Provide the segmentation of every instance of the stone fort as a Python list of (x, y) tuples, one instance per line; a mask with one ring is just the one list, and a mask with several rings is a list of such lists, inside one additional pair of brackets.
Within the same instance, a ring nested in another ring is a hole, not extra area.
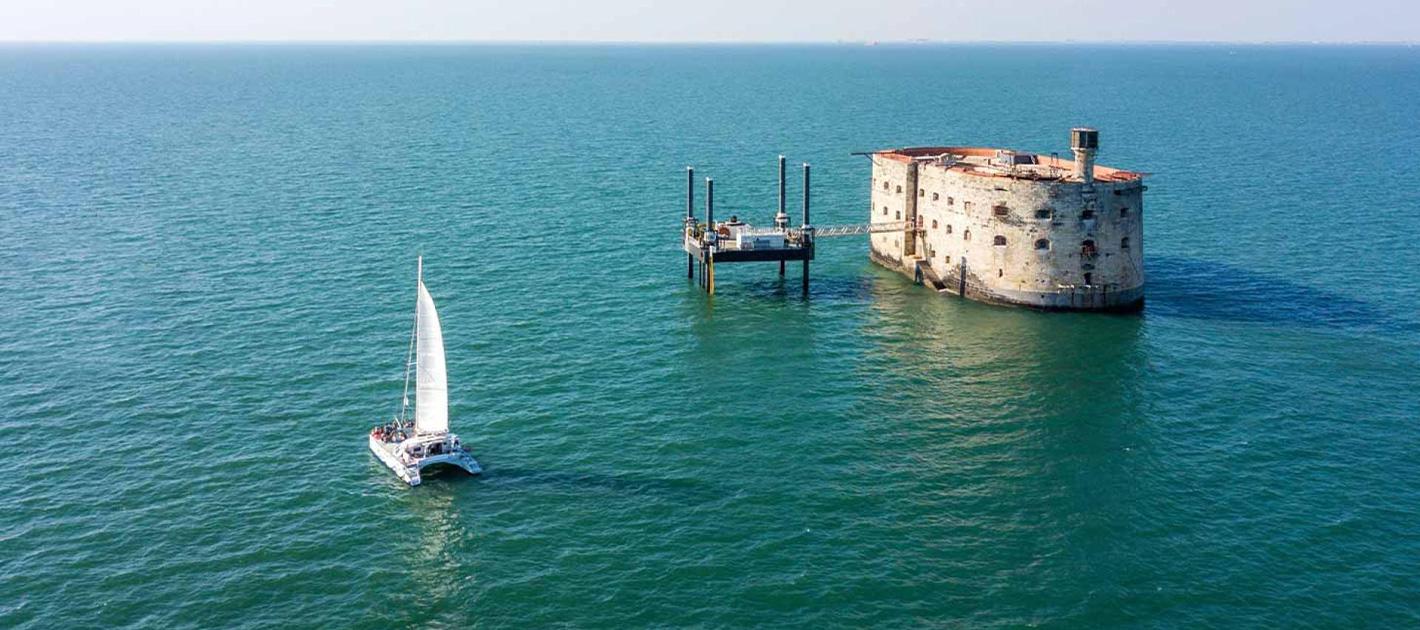
[(1072, 160), (1006, 149), (974, 147), (919, 147), (872, 152), (871, 223), (876, 224), (902, 223), (902, 230), (873, 231), (870, 238), (871, 260), (944, 293), (989, 303), (1055, 310), (1138, 310), (1144, 303), (1143, 241), (1143, 174), (1094, 164), (1099, 135), (1094, 128), (1076, 128), (1071, 131)]

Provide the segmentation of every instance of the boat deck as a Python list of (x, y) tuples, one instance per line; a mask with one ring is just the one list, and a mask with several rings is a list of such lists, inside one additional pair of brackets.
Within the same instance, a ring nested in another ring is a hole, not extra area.
[(466, 449), (415, 458), (403, 452), (401, 448), (405, 441), (397, 442), (388, 442), (371, 435), (368, 437), (370, 450), (402, 480), (411, 486), (417, 486), (422, 482), (421, 471), (427, 467), (441, 464), (455, 466), (472, 475), (479, 475), (483, 469)]

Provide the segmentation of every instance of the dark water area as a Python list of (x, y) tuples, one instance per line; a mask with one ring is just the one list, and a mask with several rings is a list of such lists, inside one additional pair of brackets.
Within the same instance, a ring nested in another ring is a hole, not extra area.
[[(9, 46), (0, 46), (0, 417), (11, 446), (0, 457), (0, 627), (294, 627), (979, 626), (1417, 626), (1420, 561), (1420, 249), (1420, 49), (1400, 47), (1194, 46)], [(1150, 173), (1144, 211), (1148, 303), (1142, 315), (1049, 314), (946, 299), (868, 262), (865, 238), (823, 242), (808, 297), (769, 265), (721, 266), (713, 300), (687, 282), (678, 245), (685, 165), (716, 179), (717, 211), (768, 223), (776, 197), (775, 155), (813, 164), (815, 222), (865, 222), (870, 164), (850, 152), (913, 145), (992, 145), (1063, 154), (1072, 125), (1101, 129), (1101, 163)], [(488, 471), (478, 479), (440, 474), (409, 490), (367, 453), (364, 433), (398, 408), (414, 293), (414, 256), (421, 251), (445, 329), (452, 423)]]

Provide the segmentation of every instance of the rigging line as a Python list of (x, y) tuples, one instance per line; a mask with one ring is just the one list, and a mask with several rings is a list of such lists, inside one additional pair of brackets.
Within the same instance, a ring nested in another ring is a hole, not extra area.
[(407, 419), (407, 413), (409, 405), (409, 386), (411, 367), (415, 361), (415, 347), (417, 335), (420, 305), (419, 304), (418, 285), (422, 282), (422, 278), (416, 281), (416, 308), (405, 366), (404, 389), (400, 414), (400, 421), (402, 425)]

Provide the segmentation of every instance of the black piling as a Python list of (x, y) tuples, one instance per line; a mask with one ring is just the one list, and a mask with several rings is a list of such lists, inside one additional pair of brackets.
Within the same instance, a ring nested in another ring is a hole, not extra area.
[(716, 236), (712, 236), (715, 230), (713, 197), (714, 191), (714, 183), (712, 178), (706, 178), (706, 203), (707, 231), (706, 242), (711, 244), (705, 256), (706, 260), (704, 275), (705, 290), (709, 294), (714, 294), (714, 255)]
[[(787, 216), (786, 211), (786, 157), (781, 154), (778, 158), (778, 173), (779, 177), (778, 181), (779, 187), (778, 207), (775, 222), (779, 223), (779, 217)], [(785, 261), (779, 260), (779, 277), (785, 276)], [(777, 225), (775, 227), (787, 227)]]
[[(803, 163), (803, 223), (801, 229), (801, 237), (804, 241), (804, 246), (811, 249), (813, 246), (810, 219), (810, 167), (809, 163)], [(811, 255), (803, 260), (802, 281), (803, 290), (806, 295), (809, 290), (810, 264)]]

